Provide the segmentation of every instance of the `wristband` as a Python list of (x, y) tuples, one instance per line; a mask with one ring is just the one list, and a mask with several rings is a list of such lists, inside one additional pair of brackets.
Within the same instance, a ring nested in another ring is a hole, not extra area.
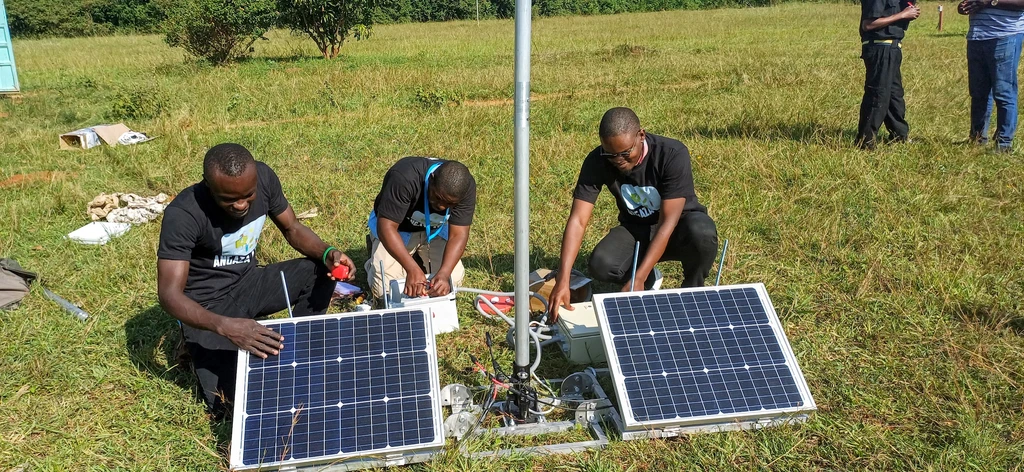
[(333, 250), (338, 250), (336, 247), (332, 246), (328, 246), (326, 250), (324, 252), (322, 256), (322, 260), (325, 266), (328, 266), (326, 258), (330, 251)]

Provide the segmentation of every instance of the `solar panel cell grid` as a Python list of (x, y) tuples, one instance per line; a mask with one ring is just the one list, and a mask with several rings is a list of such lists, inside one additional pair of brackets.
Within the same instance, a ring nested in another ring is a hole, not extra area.
[(433, 397), (433, 355), (427, 344), (432, 337), (423, 311), (414, 310), (311, 320), (296, 319), (265, 325), (285, 336), (285, 348), (280, 355), (264, 359), (249, 355), (242, 427), (241, 462), (246, 466), (333, 456), (433, 443), (439, 440), (435, 431), (439, 417)]
[(807, 404), (794, 373), (795, 362), (787, 358), (784, 336), (780, 339), (768, 310), (757, 289), (751, 286), (647, 292), (639, 294), (614, 294), (601, 297), (599, 313), (614, 372), (621, 377), (620, 399), (625, 400), (627, 422), (662, 422), (702, 417), (799, 408)]
[(636, 333), (685, 330), (690, 328), (701, 329), (768, 323), (768, 317), (755, 289), (750, 288), (731, 291), (713, 292), (687, 292), (610, 298), (605, 301), (605, 312), (613, 335)]

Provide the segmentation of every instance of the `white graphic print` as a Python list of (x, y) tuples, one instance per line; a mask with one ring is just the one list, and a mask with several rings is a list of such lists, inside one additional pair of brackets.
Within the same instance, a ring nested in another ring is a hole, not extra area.
[[(424, 213), (420, 211), (414, 211), (409, 218), (410, 223), (414, 226), (419, 227), (425, 227)], [(446, 220), (446, 215), (431, 213), (430, 223), (432, 229), (439, 228)]]
[(622, 200), (631, 215), (643, 218), (649, 217), (659, 210), (661, 206), (661, 196), (657, 189), (653, 187), (637, 187), (629, 184), (625, 184), (620, 187)]
[(221, 255), (214, 257), (214, 267), (220, 267), (230, 265), (250, 262), (252, 259), (252, 255), (255, 250), (266, 219), (264, 215), (246, 225), (233, 233), (223, 235), (221, 239)]

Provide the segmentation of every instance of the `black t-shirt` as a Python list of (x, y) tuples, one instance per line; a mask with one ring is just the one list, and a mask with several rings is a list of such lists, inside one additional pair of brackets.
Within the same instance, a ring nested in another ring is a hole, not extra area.
[[(378, 218), (385, 218), (399, 224), (398, 230), (404, 232), (425, 231), (424, 208), (424, 183), (427, 171), (433, 164), (445, 162), (446, 160), (423, 157), (409, 156), (401, 159), (391, 167), (384, 177), (381, 190), (374, 202), (374, 210)], [(469, 226), (472, 222), (475, 210), (476, 198), (476, 184), (473, 180), (466, 198), (450, 209), (448, 223), (458, 226)], [(433, 232), (442, 225), (445, 214), (431, 207), (431, 228)]]
[(277, 176), (270, 167), (261, 162), (256, 162), (258, 179), (256, 195), (246, 216), (239, 220), (228, 217), (216, 203), (204, 182), (197, 183), (181, 192), (164, 211), (157, 257), (161, 259), (186, 260), (190, 263), (185, 295), (204, 306), (222, 300), (242, 277), (257, 265), (255, 250), (268, 215), (277, 216), (287, 210), (288, 204)]
[[(911, 4), (908, 0), (861, 0), (862, 11), (861, 20), (862, 25), (865, 20), (872, 20), (895, 15)], [(909, 20), (902, 20), (893, 23), (883, 28), (871, 31), (860, 31), (862, 41), (871, 40), (904, 39), (905, 31), (909, 26)]]
[(694, 189), (690, 156), (687, 147), (677, 140), (647, 133), (645, 141), (648, 147), (647, 156), (627, 175), (623, 175), (605, 158), (600, 155), (600, 146), (594, 149), (584, 160), (573, 197), (591, 203), (595, 203), (602, 187), (606, 185), (614, 197), (619, 210), (618, 220), (621, 224), (652, 225), (658, 223), (662, 200), (685, 197), (684, 211), (707, 211), (699, 202)]

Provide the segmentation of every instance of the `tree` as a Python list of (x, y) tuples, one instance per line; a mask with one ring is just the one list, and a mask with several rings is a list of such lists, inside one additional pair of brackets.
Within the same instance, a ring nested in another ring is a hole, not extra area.
[(276, 21), (278, 16), (275, 6), (274, 0), (172, 0), (166, 7), (167, 17), (164, 22), (165, 40), (171, 47), (181, 47), (194, 56), (207, 59), (214, 64), (220, 64), (247, 55), (253, 43), (262, 36)]
[(351, 31), (357, 40), (368, 38), (372, 28), (373, 0), (278, 0), (278, 9), (281, 15), (281, 24), (290, 28), (295, 32), (307, 35), (314, 41), (325, 59), (332, 59), (337, 57), (344, 41)]

